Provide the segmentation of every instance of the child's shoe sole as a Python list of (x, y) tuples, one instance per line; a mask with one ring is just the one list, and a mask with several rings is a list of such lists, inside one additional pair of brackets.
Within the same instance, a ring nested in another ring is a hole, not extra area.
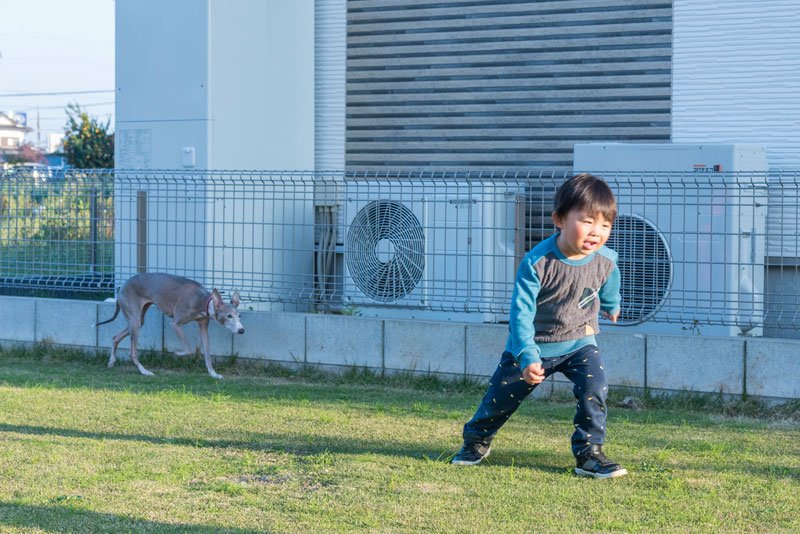
[(607, 473), (601, 473), (590, 471), (584, 470), (580, 468), (575, 468), (574, 473), (578, 476), (585, 477), (589, 477), (599, 479), (606, 479), (619, 477), (624, 476), (628, 474), (627, 470), (623, 468)]
[(451, 462), (452, 465), (467, 466), (472, 466), (477, 465), (484, 459), (489, 456), (491, 449), (489, 449), (482, 457), (478, 459), (473, 461), (465, 460), (458, 460), (454, 458)]

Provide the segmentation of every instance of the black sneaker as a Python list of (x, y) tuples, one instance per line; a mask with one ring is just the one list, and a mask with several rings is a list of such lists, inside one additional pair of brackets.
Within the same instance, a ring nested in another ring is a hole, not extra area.
[(598, 478), (602, 479), (619, 477), (627, 474), (627, 470), (622, 467), (618, 464), (609, 460), (602, 451), (602, 445), (593, 444), (582, 451), (576, 456), (577, 466), (574, 471), (576, 475), (580, 476)]
[(454, 465), (461, 465), (470, 466), (479, 464), (481, 461), (489, 455), (491, 448), (489, 444), (474, 443), (467, 443), (465, 442), (462, 447), (454, 457), (451, 462)]

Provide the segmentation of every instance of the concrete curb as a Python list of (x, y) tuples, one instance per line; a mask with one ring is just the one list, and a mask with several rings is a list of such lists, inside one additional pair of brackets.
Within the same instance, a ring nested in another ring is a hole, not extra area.
[[(387, 319), (318, 314), (242, 311), (246, 334), (237, 337), (216, 325), (210, 328), (211, 348), (214, 356), (259, 360), (294, 365), (308, 363), (332, 368), (365, 367), (384, 374), (402, 371), (438, 374), (449, 377), (489, 377), (494, 372), (505, 342), (507, 325)], [(729, 396), (755, 396), (770, 399), (800, 399), (800, 387), (795, 377), (800, 376), (800, 341), (763, 338), (721, 338), (614, 332), (599, 335), (598, 341), (611, 385), (639, 389), (717, 393)], [(111, 317), (115, 305), (105, 302), (15, 297), (0, 297), (0, 342), (6, 345), (44, 342), (61, 345), (107, 350), (114, 334), (124, 327), (120, 317), (112, 323), (95, 328), (96, 320)], [(141, 349), (159, 350), (175, 348), (176, 339), (168, 320), (154, 309), (148, 312), (140, 340)], [(563, 380), (553, 380), (536, 395), (546, 395), (562, 385)], [(189, 325), (187, 334), (191, 343), (199, 345), (196, 326)], [(129, 348), (125, 339), (120, 348)]]

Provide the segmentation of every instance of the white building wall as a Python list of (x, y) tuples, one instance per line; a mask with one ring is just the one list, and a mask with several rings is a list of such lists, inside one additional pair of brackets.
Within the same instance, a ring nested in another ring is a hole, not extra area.
[[(135, 273), (139, 258), (137, 250), (137, 196), (147, 194), (146, 270), (163, 271), (199, 279), (206, 269), (201, 247), (206, 242), (204, 220), (205, 190), (163, 174), (154, 180), (150, 173), (131, 172), (135, 169), (204, 169), (208, 167), (209, 152), (208, 79), (208, 0), (180, 0), (162, 2), (155, 0), (117, 0), (115, 10), (116, 38), (116, 81), (115, 168), (129, 172), (118, 173), (115, 187), (115, 245), (116, 277), (118, 286)], [(182, 151), (185, 146), (194, 149), (194, 166), (183, 166)]]
[[(314, 1), (256, 0), (210, 0), (208, 61), (209, 65), (210, 169), (309, 170), (314, 168), (315, 73), (314, 68)], [(312, 185), (256, 178), (249, 184), (246, 180), (218, 180), (209, 193), (206, 207), (207, 233), (206, 264), (224, 286), (246, 289), (253, 286), (270, 286), (272, 295), (289, 301), (310, 293), (313, 283), (313, 244), (314, 222), (313, 191)]]
[[(759, 143), (766, 146), (771, 171), (800, 170), (800, 1), (790, 0), (674, 0), (672, 139), (676, 143), (704, 142)], [(767, 247), (768, 265), (766, 295), (768, 313), (765, 319), (765, 335), (772, 337), (797, 337), (797, 331), (783, 324), (798, 314), (797, 303), (785, 301), (786, 288), (797, 288), (800, 278), (794, 266), (800, 257), (800, 240), (796, 237), (800, 218), (797, 188), (792, 174), (786, 182), (775, 176), (771, 177), (767, 218)]]
[(155, 0), (119, 0), (116, 4), (116, 127), (115, 166), (124, 169), (138, 168), (171, 169), (182, 168), (182, 146), (192, 146), (195, 150), (195, 168), (206, 168), (208, 157), (207, 137), (208, 123), (208, 0), (180, 0), (162, 2)]
[[(120, 282), (133, 272), (136, 254), (136, 196), (141, 189), (147, 191), (147, 270), (182, 274), (222, 289), (241, 289), (245, 295), (256, 279), (262, 288), (273, 280), (276, 297), (289, 300), (311, 289), (313, 260), (313, 190), (310, 184), (296, 187), (286, 181), (275, 183), (266, 178), (211, 173), (207, 180), (195, 170), (309, 170), (314, 168), (314, 0), (116, 0), (117, 125), (116, 165), (118, 169), (172, 169), (179, 173), (136, 173), (133, 181), (118, 180), (117, 194), (118, 236), (128, 236), (117, 244), (117, 275)], [(232, 227), (247, 228), (245, 232), (232, 232)], [(280, 280), (290, 280), (289, 284), (277, 287)], [(234, 256), (233, 248), (247, 252)]]
[[(117, 101), (117, 131), (122, 134), (116, 156), (118, 168), (269, 169), (309, 170), (314, 166), (314, 1), (252, 0), (173, 0), (167, 3), (156, 0), (119, 0), (116, 7)], [(184, 157), (184, 147), (194, 148), (193, 164)], [(126, 130), (135, 130), (136, 136), (123, 137)]]
[(681, 143), (702, 142), (761, 143), (766, 145), (771, 168), (800, 168), (800, 39), (800, 2), (792, 0), (674, 0), (672, 141)]
[(207, 60), (209, 65), (209, 111), (211, 122), (211, 168), (232, 169), (309, 170), (314, 166), (314, 0), (211, 0), (209, 16), (209, 44)]
[(11, 149), (17, 149), (23, 144), (25, 135), (25, 131), (12, 130), (3, 130), (0, 134), (0, 138), (3, 142), (0, 146), (0, 148)]

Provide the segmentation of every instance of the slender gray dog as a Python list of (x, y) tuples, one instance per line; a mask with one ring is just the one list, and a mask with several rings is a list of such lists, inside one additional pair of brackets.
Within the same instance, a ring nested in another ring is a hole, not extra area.
[(113, 367), (117, 359), (116, 354), (119, 343), (127, 336), (131, 335), (130, 355), (133, 362), (143, 375), (154, 375), (140, 364), (137, 353), (137, 345), (139, 333), (144, 321), (145, 314), (150, 305), (154, 304), (167, 316), (172, 318), (172, 327), (185, 348), (175, 352), (179, 356), (188, 354), (192, 352), (181, 326), (193, 321), (198, 322), (203, 353), (208, 372), (214, 378), (223, 378), (213, 370), (209, 351), (208, 328), (211, 317), (233, 333), (240, 334), (244, 333), (237, 308), (240, 302), (238, 291), (234, 292), (229, 304), (224, 301), (216, 288), (210, 292), (197, 282), (186, 278), (160, 273), (143, 273), (130, 278), (121, 288), (116, 301), (116, 308), (113, 316), (107, 320), (96, 324), (95, 327), (115, 321), (121, 309), (127, 322), (127, 327), (114, 336), (112, 352), (108, 364), (109, 368)]

